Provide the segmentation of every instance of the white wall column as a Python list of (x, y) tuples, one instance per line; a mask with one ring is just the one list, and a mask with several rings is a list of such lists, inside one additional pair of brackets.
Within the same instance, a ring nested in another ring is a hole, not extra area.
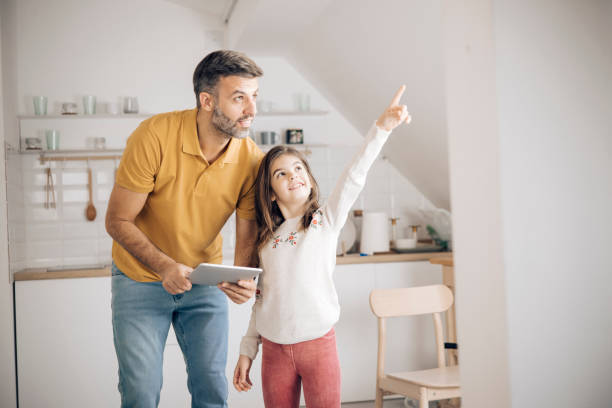
[(500, 408), (510, 407), (510, 390), (507, 351), (507, 334), (500, 191), (499, 180), (499, 148), (496, 100), (495, 55), (493, 34), (492, 3), (486, 0), (460, 1), (445, 1), (447, 113), (451, 194), (451, 207), (453, 215), (454, 255), (456, 283), (456, 306), (461, 377), (464, 394), (464, 406), (472, 408), (494, 406)]
[(15, 12), (15, 2), (10, 0), (0, 2), (0, 96), (0, 148), (0, 407), (16, 407), (16, 387), (14, 341), (13, 292), (9, 269), (8, 246), (8, 230), (5, 163), (5, 141), (14, 121), (5, 122), (6, 111), (12, 112), (7, 107), (15, 105), (9, 96), (14, 95), (8, 87), (8, 79), (16, 83), (15, 79), (6, 77), (15, 71), (8, 64), (14, 64), (16, 60), (7, 58), (16, 53), (11, 39), (14, 38), (14, 32), (10, 32), (14, 25), (14, 20), (11, 24), (10, 18)]
[(608, 315), (612, 283), (612, 142), (610, 122), (612, 115), (612, 38), (609, 2), (562, 0), (472, 0), (446, 3), (447, 90), (452, 209), (454, 217), (457, 308), (461, 370), (465, 407), (541, 407), (610, 406), (609, 384), (612, 362), (612, 320)]

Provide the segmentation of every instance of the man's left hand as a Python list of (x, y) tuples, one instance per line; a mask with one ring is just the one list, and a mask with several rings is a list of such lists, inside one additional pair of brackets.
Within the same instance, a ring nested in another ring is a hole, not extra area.
[(255, 280), (241, 280), (236, 283), (222, 282), (216, 286), (225, 293), (228, 297), (232, 301), (237, 304), (241, 304), (246, 302), (255, 294), (256, 290), (256, 284)]

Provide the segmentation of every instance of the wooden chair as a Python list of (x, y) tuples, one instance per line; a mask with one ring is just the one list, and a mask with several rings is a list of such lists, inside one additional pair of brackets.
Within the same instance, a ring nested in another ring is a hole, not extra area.
[[(446, 311), (453, 303), (453, 295), (450, 289), (443, 285), (432, 285), (419, 287), (395, 289), (383, 289), (373, 290), (370, 295), (370, 304), (372, 311), (378, 318), (378, 355), (375, 408), (383, 408), (383, 395), (392, 394), (399, 394), (419, 400), (419, 408), (428, 408), (430, 399), (432, 401), (461, 397), (458, 366), (446, 366), (441, 313)], [(423, 314), (433, 314), (437, 351), (438, 368), (418, 371), (392, 373), (384, 374), (385, 357), (386, 318), (392, 317), (422, 315)]]

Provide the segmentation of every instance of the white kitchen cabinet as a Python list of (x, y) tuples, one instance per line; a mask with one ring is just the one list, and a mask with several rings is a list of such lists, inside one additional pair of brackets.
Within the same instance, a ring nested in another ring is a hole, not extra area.
[[(387, 324), (387, 346), (385, 367), (386, 371), (392, 372), (417, 370), (436, 367), (437, 361), (433, 320), (430, 316), (413, 316), (407, 317), (388, 319)], [(376, 288), (397, 288), (429, 285), (442, 283), (442, 273), (440, 265), (433, 265), (428, 262), (408, 262), (404, 263), (383, 263), (375, 264), (376, 276)], [(376, 321), (373, 315), (370, 310), (370, 316)], [(371, 394), (374, 395), (374, 387)]]
[(118, 367), (114, 351), (110, 305), (111, 295), (109, 278), (85, 278), (56, 280), (22, 281), (15, 283), (15, 299), (19, 400), (20, 408), (108, 407), (121, 405), (117, 389)]
[(336, 336), (342, 376), (341, 389), (341, 397), (343, 402), (370, 400), (374, 394), (377, 341), (377, 324), (371, 313), (369, 303), (369, 293), (375, 286), (375, 269), (374, 264), (361, 264), (357, 265), (337, 265), (334, 278), (341, 308), (340, 320), (336, 325)]
[[(388, 263), (341, 265), (336, 266), (335, 281), (341, 307), (341, 316), (336, 328), (338, 349), (342, 372), (342, 401), (347, 402), (369, 400), (373, 400), (375, 396), (378, 330), (377, 321), (370, 308), (369, 301), (369, 293), (375, 288), (408, 287), (441, 283), (441, 270), (438, 265), (432, 265), (427, 262), (403, 262), (401, 263)], [(428, 320), (422, 320), (418, 316), (415, 320), (403, 319), (388, 320), (387, 370), (401, 371), (418, 368), (428, 364), (432, 367), (437, 363), (435, 352), (432, 323)]]
[[(119, 406), (120, 399), (117, 389), (118, 371), (113, 342), (110, 302), (111, 298), (110, 277), (25, 281), (16, 281), (15, 288), (19, 402), (21, 408), (37, 408), (104, 407)], [(337, 341), (342, 372), (342, 398), (344, 402), (374, 399), (377, 342), (377, 323), (369, 308), (369, 292), (376, 287), (402, 287), (437, 283), (441, 282), (440, 267), (426, 262), (404, 262), (377, 264), (341, 265), (336, 267), (335, 280), (341, 306), (341, 316), (336, 328)], [(411, 321), (391, 321), (388, 328), (390, 341), (387, 362), (389, 369), (414, 369), (432, 366), (436, 361), (431, 321), (418, 319)], [(240, 340), (248, 325), (253, 300), (243, 305), (229, 304), (229, 333), (227, 374), (229, 389), (228, 405), (233, 408), (263, 408), (261, 384), (261, 354), (255, 360), (250, 374), (255, 387), (246, 393), (237, 393), (230, 382), (238, 356)], [(159, 407), (173, 408), (190, 406), (186, 370), (181, 351), (171, 329), (164, 354), (164, 380)]]
[[(121, 405), (118, 389), (118, 367), (114, 349), (111, 316), (111, 279), (107, 277), (93, 278), (27, 281), (17, 281), (15, 287), (18, 374), (19, 388), (19, 407), (26, 408), (110, 407)], [(186, 383), (187, 377), (183, 358), (172, 329), (168, 337), (164, 358), (164, 382), (160, 399), (160, 407), (176, 408), (191, 405)]]

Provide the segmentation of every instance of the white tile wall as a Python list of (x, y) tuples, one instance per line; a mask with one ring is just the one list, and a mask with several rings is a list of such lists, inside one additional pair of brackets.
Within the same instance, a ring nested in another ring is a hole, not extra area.
[[(110, 264), (112, 240), (106, 234), (103, 222), (116, 164), (112, 161), (107, 162), (93, 161), (89, 164), (92, 169), (94, 182), (93, 195), (97, 213), (96, 219), (92, 222), (85, 220), (85, 209), (88, 201), (87, 180), (87, 162), (50, 163), (44, 166), (39, 163), (37, 155), (12, 155), (9, 159), (8, 167), (9, 221), (9, 246), (12, 271), (29, 268)], [(54, 184), (56, 208), (45, 208), (47, 179), (46, 167), (51, 167)]]
[[(93, 161), (89, 164), (92, 169), (94, 182), (93, 193), (97, 216), (93, 223), (85, 220), (85, 209), (88, 201), (87, 182), (87, 162), (49, 163), (52, 168), (57, 204), (55, 209), (44, 209), (46, 176), (46, 167), (39, 164), (37, 155), (26, 155), (9, 161), (9, 233), (12, 271), (26, 268), (49, 267), (110, 263), (112, 241), (105, 231), (104, 218), (115, 172), (115, 161)], [(383, 159), (378, 158), (369, 173), (365, 189), (353, 208), (360, 208), (362, 201), (366, 210), (391, 213), (391, 194), (395, 195), (395, 213), (400, 217), (397, 237), (408, 236), (408, 224), (424, 222), (417, 208), (434, 208), (408, 181)], [(312, 148), (308, 158), (321, 190), (322, 200), (326, 199), (341, 173), (357, 150), (356, 146), (331, 146), (323, 148)], [(235, 243), (235, 217), (231, 216), (222, 231), (224, 238), (224, 258), (232, 260)], [(16, 170), (21, 165), (21, 171)]]

